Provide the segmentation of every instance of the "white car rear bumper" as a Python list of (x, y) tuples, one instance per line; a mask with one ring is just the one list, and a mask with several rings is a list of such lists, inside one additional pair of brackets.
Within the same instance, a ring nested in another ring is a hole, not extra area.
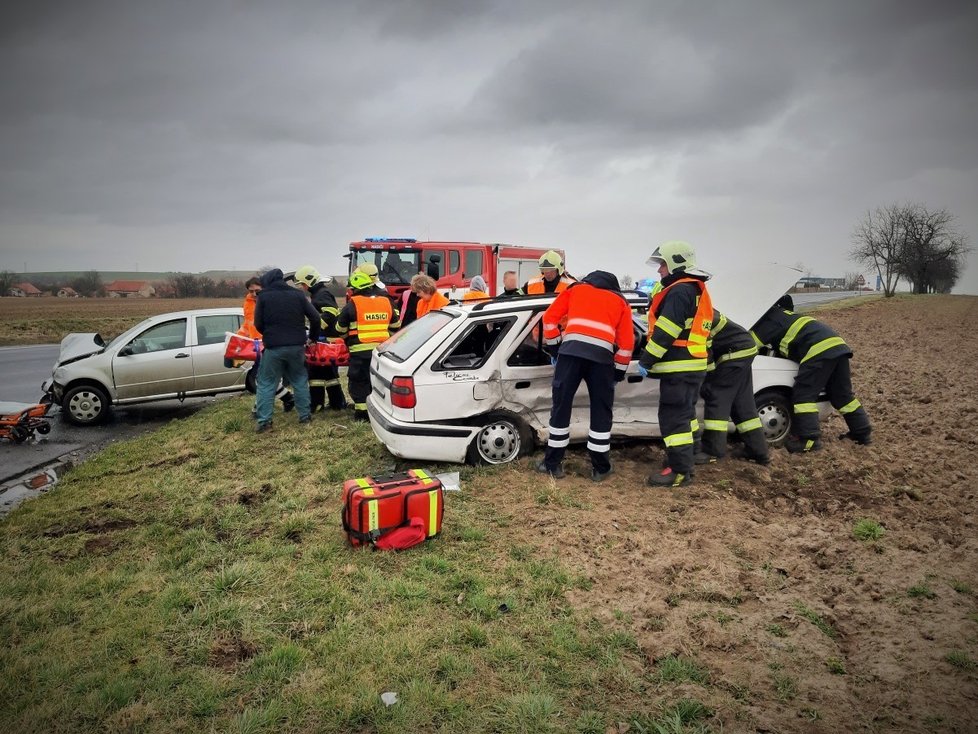
[(377, 437), (393, 455), (398, 457), (430, 461), (464, 463), (468, 449), (479, 428), (459, 425), (407, 422), (401, 421), (385, 413), (375, 405), (372, 394), (367, 400), (368, 412), (372, 429)]

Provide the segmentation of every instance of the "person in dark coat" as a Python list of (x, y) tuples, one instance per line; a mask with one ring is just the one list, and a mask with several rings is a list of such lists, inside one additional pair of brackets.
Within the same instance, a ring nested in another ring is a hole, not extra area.
[[(286, 284), (281, 268), (266, 272), (261, 279), (262, 290), (258, 295), (255, 311), (255, 327), (262, 333), (264, 349), (259, 369), (257, 392), (257, 433), (271, 430), (275, 391), (283, 377), (291, 384), (300, 424), (311, 421), (310, 400), (304, 350), (307, 341), (316, 341), (320, 333), (320, 316), (304, 293)], [(306, 329), (307, 319), (309, 323), (308, 336)]]

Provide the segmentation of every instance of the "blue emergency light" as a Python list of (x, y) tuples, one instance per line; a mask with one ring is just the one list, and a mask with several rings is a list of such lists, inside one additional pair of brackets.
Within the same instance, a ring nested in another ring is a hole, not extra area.
[(418, 241), (413, 238), (398, 238), (376, 237), (371, 238), (365, 238), (364, 241), (367, 242), (380, 242), (403, 243), (415, 243)]

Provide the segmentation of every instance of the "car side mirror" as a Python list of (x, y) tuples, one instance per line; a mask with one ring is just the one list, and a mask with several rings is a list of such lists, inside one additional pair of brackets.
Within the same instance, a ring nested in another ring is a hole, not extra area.
[(132, 344), (130, 344), (125, 346), (118, 352), (118, 356), (130, 356), (134, 353), (132, 348)]

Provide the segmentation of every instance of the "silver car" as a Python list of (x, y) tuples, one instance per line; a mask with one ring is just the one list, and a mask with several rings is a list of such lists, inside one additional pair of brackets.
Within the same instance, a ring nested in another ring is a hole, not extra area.
[(106, 418), (112, 405), (121, 406), (167, 399), (207, 396), (245, 390), (246, 369), (224, 367), (225, 333), (238, 331), (243, 321), (242, 308), (215, 308), (161, 314), (147, 319), (106, 344), (99, 334), (71, 334), (62, 339), (59, 357), (51, 377), (41, 387), (54, 403), (60, 405), (65, 419), (77, 425), (95, 425)]

